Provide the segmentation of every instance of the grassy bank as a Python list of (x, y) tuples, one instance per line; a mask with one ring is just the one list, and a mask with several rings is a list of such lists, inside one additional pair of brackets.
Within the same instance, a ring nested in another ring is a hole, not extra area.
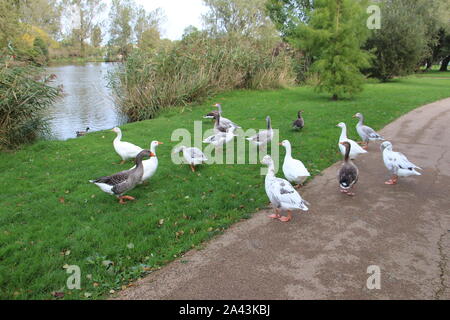
[[(129, 192), (138, 199), (121, 207), (113, 197), (103, 193), (87, 180), (122, 170), (130, 165), (118, 166), (119, 159), (112, 148), (113, 132), (92, 133), (85, 137), (64, 142), (56, 141), (42, 141), (14, 153), (0, 153), (0, 287), (0, 299), (51, 298), (52, 291), (64, 291), (66, 298), (100, 298), (112, 290), (117, 290), (143, 274), (158, 268), (227, 228), (232, 223), (247, 217), (268, 204), (259, 172), (261, 165), (218, 165), (204, 166), (194, 175), (187, 166), (174, 165), (170, 159), (170, 151), (177, 142), (170, 142), (172, 131), (177, 128), (193, 129), (193, 121), (201, 119), (203, 114), (211, 110), (211, 100), (201, 106), (166, 111), (156, 119), (123, 126), (124, 139), (146, 148), (153, 139), (165, 142), (157, 151), (160, 167), (150, 183)], [(331, 102), (326, 95), (319, 95), (308, 87), (270, 91), (237, 91), (221, 95), (213, 100), (223, 103), (224, 114), (244, 128), (263, 128), (265, 115), (271, 115), (274, 128), (280, 129), (281, 139), (292, 140), (294, 157), (301, 158), (314, 175), (340, 159), (337, 149), (337, 142), (340, 132), (335, 124), (344, 120), (350, 127), (350, 136), (355, 138), (353, 113), (363, 112), (370, 126), (378, 129), (405, 113), (421, 105), (450, 96), (450, 76), (442, 74), (449, 79), (411, 77), (384, 84), (368, 84), (357, 99), (349, 101)], [(81, 269), (81, 290), (64, 290), (67, 276), (64, 265), (78, 265)], [(305, 110), (306, 127), (302, 133), (291, 132), (291, 125), (299, 108)], [(203, 127), (210, 128), (212, 123), (205, 121)]]
[(81, 64), (91, 62), (110, 62), (112, 61), (107, 61), (102, 57), (74, 57), (72, 58), (54, 58), (49, 61), (49, 65), (68, 64)]

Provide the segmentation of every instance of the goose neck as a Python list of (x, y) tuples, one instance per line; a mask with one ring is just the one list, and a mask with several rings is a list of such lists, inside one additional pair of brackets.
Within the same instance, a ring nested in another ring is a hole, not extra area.
[(350, 160), (350, 146), (346, 146), (346, 150), (345, 154), (344, 161), (348, 163)]
[(292, 149), (291, 144), (290, 146), (289, 144), (285, 146), (286, 153), (285, 158), (290, 159), (292, 158)]
[(340, 139), (342, 140), (346, 140), (347, 138), (347, 129), (346, 127), (342, 127), (342, 129)]
[(118, 131), (115, 139), (117, 141), (121, 141), (122, 137), (122, 132), (120, 131)]
[(275, 169), (273, 161), (272, 162), (268, 164), (268, 169), (266, 177), (274, 177), (275, 175)]
[(364, 120), (363, 116), (361, 116), (359, 117), (358, 126), (362, 126), (364, 122)]

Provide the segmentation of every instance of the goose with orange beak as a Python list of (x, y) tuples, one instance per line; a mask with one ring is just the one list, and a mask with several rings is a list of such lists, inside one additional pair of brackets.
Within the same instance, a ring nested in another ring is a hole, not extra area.
[[(157, 141), (152, 141), (150, 145), (150, 151), (155, 155), (149, 158), (151, 159), (143, 160), (143, 163), (142, 161), (144, 171), (143, 174), (140, 184), (141, 184), (148, 180), (156, 173), (158, 166), (158, 159), (156, 153), (156, 149), (158, 146), (163, 144), (163, 142)], [(135, 167), (131, 168), (132, 169)]]
[[(261, 163), (268, 166), (268, 169), (265, 180), (265, 191), (275, 211), (276, 212), (268, 217), (279, 220), (283, 222), (289, 222), (292, 218), (292, 211), (309, 211), (308, 202), (302, 199), (300, 195), (288, 181), (284, 179), (276, 177), (274, 163), (271, 156), (267, 155), (262, 159)], [(282, 216), (280, 211), (287, 211), (287, 216)]]
[(135, 200), (135, 198), (130, 196), (125, 196), (124, 194), (132, 189), (141, 182), (144, 171), (144, 168), (142, 163), (144, 157), (153, 157), (156, 155), (149, 150), (143, 150), (136, 156), (135, 160), (136, 166), (132, 169), (120, 172), (113, 175), (109, 176), (102, 177), (95, 180), (90, 180), (90, 182), (95, 184), (103, 191), (108, 194), (115, 195), (119, 200), (119, 204), (124, 204), (127, 202), (124, 200)]

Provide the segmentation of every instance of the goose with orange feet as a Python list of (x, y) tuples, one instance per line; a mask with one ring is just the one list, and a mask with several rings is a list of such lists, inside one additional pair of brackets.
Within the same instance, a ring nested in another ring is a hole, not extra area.
[[(261, 163), (268, 166), (268, 171), (265, 180), (265, 190), (267, 195), (275, 210), (275, 214), (269, 216), (270, 218), (279, 220), (283, 222), (289, 222), (292, 218), (292, 212), (297, 210), (308, 211), (308, 204), (287, 180), (275, 177), (275, 172), (274, 163), (272, 159), (268, 154), (262, 159)], [(287, 216), (281, 216), (280, 212), (283, 210), (287, 211)]]
[(406, 156), (402, 153), (393, 151), (393, 147), (391, 142), (386, 141), (381, 144), (381, 149), (383, 153), (383, 157), (384, 163), (386, 167), (390, 172), (391, 176), (390, 180), (386, 181), (385, 184), (390, 185), (394, 185), (398, 183), (399, 177), (418, 176), (422, 174), (415, 170), (418, 169), (422, 170), (422, 169), (408, 160)]
[(95, 184), (103, 191), (108, 194), (115, 195), (119, 200), (119, 204), (124, 204), (127, 202), (124, 200), (136, 200), (132, 197), (123, 195), (127, 192), (131, 190), (138, 184), (141, 182), (144, 172), (144, 167), (142, 163), (144, 157), (153, 157), (156, 155), (149, 150), (143, 150), (136, 156), (135, 160), (136, 166), (132, 169), (120, 172), (113, 175), (109, 176), (102, 177), (95, 180), (90, 180), (90, 182)]

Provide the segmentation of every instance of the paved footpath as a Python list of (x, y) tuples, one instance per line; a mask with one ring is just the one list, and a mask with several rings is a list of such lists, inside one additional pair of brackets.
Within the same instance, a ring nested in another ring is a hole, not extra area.
[[(378, 143), (370, 145), (369, 153), (355, 161), (360, 169), (360, 180), (356, 188), (356, 197), (352, 198), (340, 193), (337, 188), (336, 173), (340, 164), (333, 165), (307, 185), (300, 193), (311, 203), (310, 213), (295, 214), (292, 222), (287, 224), (269, 220), (266, 210), (255, 214), (253, 218), (235, 225), (222, 235), (209, 242), (203, 250), (189, 252), (181, 259), (152, 274), (119, 294), (118, 299), (450, 299), (450, 98), (421, 107), (400, 118), (379, 132), (394, 144), (394, 150), (404, 152), (410, 160), (423, 168), (423, 176), (400, 179), (398, 186), (384, 185), (389, 176), (384, 166)], [(381, 290), (367, 290), (367, 267), (375, 264), (381, 268)]]

